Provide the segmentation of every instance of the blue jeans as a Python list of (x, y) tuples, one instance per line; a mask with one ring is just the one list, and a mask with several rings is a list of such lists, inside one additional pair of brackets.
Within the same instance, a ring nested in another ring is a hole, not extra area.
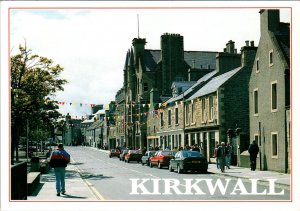
[(57, 193), (64, 192), (65, 192), (65, 167), (55, 167), (54, 169), (56, 180), (56, 187)]

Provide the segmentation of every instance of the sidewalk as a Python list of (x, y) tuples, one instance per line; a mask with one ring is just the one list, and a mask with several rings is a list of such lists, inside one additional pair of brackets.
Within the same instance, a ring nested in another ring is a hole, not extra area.
[[(226, 168), (224, 173), (222, 173), (219, 168), (218, 170), (216, 164), (209, 164), (208, 168), (208, 172), (221, 175), (244, 179), (258, 179), (259, 181), (258, 183), (262, 184), (269, 185), (269, 183), (268, 179), (276, 179), (275, 184), (281, 186), (281, 187), (286, 189), (290, 189), (290, 181), (291, 175), (272, 171), (261, 171), (258, 169), (255, 171), (251, 171), (250, 167), (248, 168), (233, 166), (229, 169)], [(99, 149), (98, 150), (105, 153), (109, 153), (109, 150), (105, 150)]]
[(255, 171), (251, 171), (250, 167), (248, 168), (234, 166), (230, 166), (230, 170), (225, 167), (225, 171), (223, 174), (220, 169), (217, 169), (216, 164), (209, 164), (208, 169), (209, 172), (216, 174), (227, 176), (244, 179), (258, 179), (260, 184), (264, 184), (268, 185), (269, 183), (270, 182), (266, 179), (276, 179), (275, 183), (276, 185), (280, 185), (281, 187), (286, 189), (290, 189), (290, 174), (286, 174), (277, 172), (269, 171), (261, 171), (258, 169)]
[(85, 200), (93, 201), (100, 200), (97, 195), (92, 192), (92, 188), (88, 187), (91, 185), (88, 182), (81, 178), (80, 174), (77, 167), (76, 168), (76, 163), (72, 162), (66, 167), (66, 178), (65, 182), (66, 190), (66, 195), (56, 196), (55, 180), (54, 169), (52, 169), (46, 174), (41, 174), (40, 186), (34, 192), (32, 196), (28, 196), (27, 200), (30, 201), (78, 201), (82, 200), (87, 201)]

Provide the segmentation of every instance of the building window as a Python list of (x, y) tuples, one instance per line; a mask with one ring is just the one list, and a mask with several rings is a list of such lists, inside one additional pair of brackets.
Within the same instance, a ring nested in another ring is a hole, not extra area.
[(168, 110), (168, 126), (171, 126), (171, 110)]
[(163, 117), (163, 113), (160, 113), (160, 118), (161, 116), (160, 122), (162, 128), (164, 125)]
[(260, 72), (259, 71), (259, 58), (257, 58), (256, 61), (256, 73)]
[(175, 108), (175, 125), (178, 125), (178, 108), (179, 107)]
[(253, 95), (254, 107), (254, 115), (258, 115), (258, 89), (256, 89), (253, 91)]
[(271, 108), (272, 112), (273, 112), (277, 111), (277, 81), (273, 82), (271, 84)]
[(189, 124), (189, 105), (187, 102), (185, 105), (185, 118), (186, 124)]
[(192, 109), (191, 113), (192, 117), (192, 123), (195, 123), (195, 112), (196, 114), (195, 109), (195, 104), (193, 101), (191, 106), (192, 106), (191, 110)]
[(272, 66), (273, 64), (273, 58), (274, 60), (273, 55), (273, 49), (269, 51), (269, 66)]
[(148, 83), (144, 83), (143, 86), (143, 91), (146, 92), (148, 91)]
[(205, 99), (206, 98), (202, 99), (202, 122), (206, 122), (207, 121), (206, 118), (206, 110)]
[(209, 96), (209, 119), (212, 120), (213, 120), (213, 96)]
[(271, 135), (271, 153), (273, 154), (271, 154), (273, 158), (278, 158), (278, 133), (276, 132), (272, 132)]

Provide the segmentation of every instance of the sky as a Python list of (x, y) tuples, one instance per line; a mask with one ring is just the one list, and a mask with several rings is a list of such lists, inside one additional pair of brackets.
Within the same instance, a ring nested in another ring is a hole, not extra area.
[[(67, 102), (58, 110), (64, 115), (68, 113), (74, 118), (84, 116), (91, 113), (90, 104), (107, 104), (115, 99), (116, 92), (123, 86), (123, 69), (127, 50), (131, 47), (132, 39), (138, 37), (138, 26), (137, 15), (139, 15), (139, 38), (146, 38), (146, 49), (160, 49), (160, 36), (165, 33), (175, 33), (184, 36), (184, 49), (191, 51), (222, 51), (229, 39), (235, 41), (236, 47), (239, 53), (241, 47), (245, 45), (246, 40), (255, 41), (255, 45), (258, 45), (260, 33), (260, 24), (259, 9), (174, 9), (66, 9), (12, 9), (10, 15), (10, 46), (12, 54), (16, 54), (19, 44), (25, 44), (32, 49), (33, 53), (50, 58), (65, 69), (60, 76), (70, 82), (64, 86), (64, 91), (57, 93), (54, 99), (60, 102)], [(289, 9), (281, 9), (281, 22), (290, 22)], [(79, 106), (80, 102), (84, 106)]]

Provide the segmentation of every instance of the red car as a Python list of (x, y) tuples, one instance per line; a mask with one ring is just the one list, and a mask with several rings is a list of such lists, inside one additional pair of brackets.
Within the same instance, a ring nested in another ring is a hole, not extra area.
[(120, 155), (120, 151), (116, 149), (111, 149), (109, 153), (109, 157), (111, 158), (112, 157), (119, 157)]
[(129, 150), (127, 154), (125, 155), (124, 160), (126, 162), (130, 163), (130, 161), (137, 161), (138, 163), (141, 162), (142, 154), (140, 150)]
[(161, 150), (157, 152), (156, 153), (153, 157), (150, 158), (149, 165), (151, 168), (155, 165), (157, 165), (160, 169), (165, 166), (169, 166), (170, 161), (174, 156), (176, 153), (176, 151), (166, 150)]

